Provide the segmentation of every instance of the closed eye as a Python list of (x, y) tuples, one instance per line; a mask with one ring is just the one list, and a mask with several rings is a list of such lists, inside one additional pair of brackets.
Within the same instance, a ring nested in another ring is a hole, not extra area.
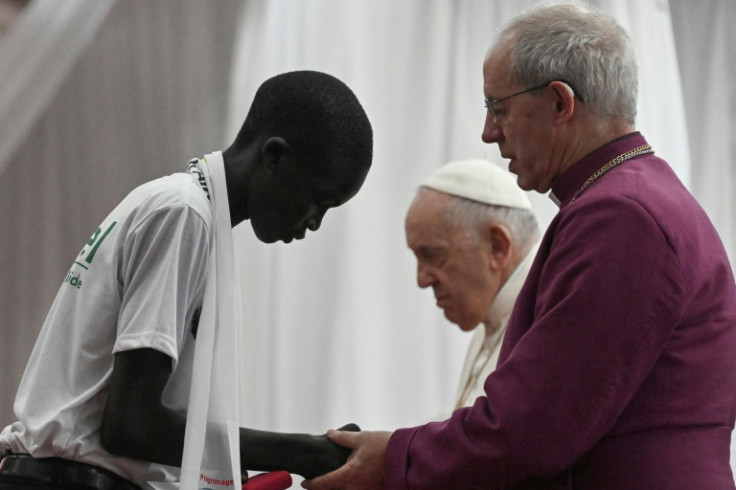
[(416, 252), (417, 259), (435, 267), (440, 267), (444, 264), (447, 259), (447, 254), (446, 250), (437, 248), (421, 248)]
[(494, 111), (496, 115), (497, 118), (505, 116), (507, 112), (505, 109), (497, 108), (494, 107)]

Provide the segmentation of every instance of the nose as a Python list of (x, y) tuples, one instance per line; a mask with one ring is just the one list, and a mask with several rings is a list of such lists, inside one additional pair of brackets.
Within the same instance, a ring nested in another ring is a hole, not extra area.
[(306, 224), (308, 229), (312, 231), (316, 231), (320, 228), (321, 224), (323, 218), (326, 213), (326, 208), (325, 210), (321, 210), (311, 215), (307, 220)]
[(420, 288), (426, 288), (430, 286), (436, 282), (435, 276), (428, 267), (418, 262), (417, 269), (417, 283)]
[(482, 140), (486, 143), (493, 143), (497, 142), (501, 139), (502, 135), (500, 125), (494, 121), (489, 111), (487, 111), (486, 118), (482, 134)]

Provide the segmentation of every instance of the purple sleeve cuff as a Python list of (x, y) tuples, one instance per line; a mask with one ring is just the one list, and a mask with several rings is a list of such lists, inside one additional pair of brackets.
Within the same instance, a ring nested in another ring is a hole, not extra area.
[(386, 475), (384, 483), (384, 489), (389, 490), (409, 490), (408, 481), (409, 447), (419, 427), (405, 429), (399, 429), (393, 432), (388, 444), (385, 457), (385, 463)]

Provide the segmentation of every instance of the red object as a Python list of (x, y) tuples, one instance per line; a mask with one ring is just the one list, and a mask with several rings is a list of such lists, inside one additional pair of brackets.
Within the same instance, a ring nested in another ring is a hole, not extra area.
[(289, 488), (292, 483), (291, 475), (286, 471), (273, 471), (275, 472), (262, 473), (249, 478), (242, 486), (242, 490), (284, 490)]

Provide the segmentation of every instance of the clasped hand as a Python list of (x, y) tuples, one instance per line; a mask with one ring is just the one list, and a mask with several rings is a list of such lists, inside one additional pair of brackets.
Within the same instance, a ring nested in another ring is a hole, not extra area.
[(344, 466), (327, 474), (302, 482), (302, 487), (309, 490), (366, 490), (382, 488), (385, 475), (385, 456), (387, 445), (392, 433), (388, 431), (373, 431), (351, 432), (328, 430), (327, 437), (334, 443), (353, 450)]

